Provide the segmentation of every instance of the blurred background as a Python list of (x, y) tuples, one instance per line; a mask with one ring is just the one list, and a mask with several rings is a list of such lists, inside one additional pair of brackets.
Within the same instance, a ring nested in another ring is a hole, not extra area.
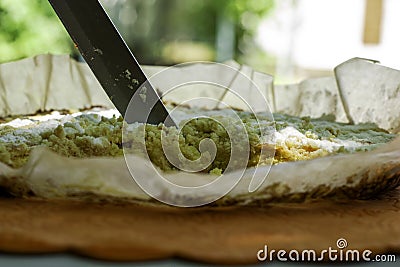
[[(396, 0), (278, 0), (122, 0), (101, 0), (102, 4), (141, 64), (154, 65), (171, 65), (183, 62), (201, 60), (222, 62), (231, 59), (250, 66), (259, 71), (275, 75), (277, 83), (294, 83), (306, 78), (331, 74), (335, 66), (352, 57), (362, 57), (379, 60), (383, 65), (400, 69), (400, 54), (397, 49), (400, 45), (400, 36), (397, 32), (397, 25), (400, 25), (400, 16), (396, 15), (400, 7), (400, 1)], [(44, 53), (69, 54), (76, 58), (80, 58), (66, 32), (46, 0), (0, 0), (0, 63)]]

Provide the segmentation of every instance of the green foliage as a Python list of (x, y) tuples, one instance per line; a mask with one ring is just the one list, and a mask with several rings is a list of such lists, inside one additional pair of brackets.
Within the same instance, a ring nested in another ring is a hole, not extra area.
[(181, 25), (188, 28), (191, 27), (192, 30), (200, 30), (200, 34), (210, 37), (210, 34), (214, 29), (216, 17), (220, 16), (229, 18), (238, 28), (244, 31), (255, 31), (261, 18), (269, 12), (274, 7), (274, 0), (198, 0), (194, 1), (180, 0), (175, 0), (175, 4), (170, 4), (179, 16), (179, 17), (174, 20), (179, 20)]
[[(152, 0), (136, 0), (124, 1), (120, 0), (114, 5), (110, 5), (109, 13), (110, 13), (128, 44), (134, 52), (140, 63), (145, 64), (171, 64), (194, 60), (216, 60), (215, 56), (220, 51), (216, 51), (217, 38), (221, 36), (221, 26), (228, 24), (228, 31), (234, 31), (232, 40), (225, 40), (234, 49), (229, 51), (234, 59), (241, 61), (243, 54), (247, 56), (255, 51), (253, 38), (257, 30), (259, 23), (274, 7), (274, 0)], [(119, 21), (122, 14), (126, 14), (127, 10), (135, 10), (135, 15), (131, 17), (134, 22), (125, 25)], [(199, 59), (193, 59), (196, 55)], [(104, 4), (109, 1), (104, 0)]]
[(44, 0), (0, 0), (0, 62), (14, 60), (38, 54), (49, 53), (71, 53), (73, 46), (67, 33), (49, 5), (48, 1)]
[(253, 38), (256, 33), (259, 24), (262, 18), (263, 18), (274, 8), (274, 0), (223, 0), (221, 1), (213, 1), (221, 6), (216, 8), (224, 10), (227, 17), (231, 19), (236, 26), (236, 36), (237, 34), (236, 45), (235, 58), (238, 62), (248, 64), (250, 63), (248, 59), (250, 57), (265, 57), (265, 54), (260, 52), (259, 48), (255, 44)]
[(180, 35), (179, 37), (189, 36), (196, 40), (205, 40), (213, 45), (215, 41), (217, 23), (217, 19), (226, 18), (234, 24), (237, 38), (237, 52), (240, 52), (239, 46), (244, 37), (251, 37), (255, 34), (260, 21), (274, 6), (274, 0), (197, 0), (193, 1), (181, 0), (175, 0), (175, 4), (170, 5), (173, 9), (172, 15), (168, 22), (175, 25), (168, 30), (171, 35)]
[[(196, 56), (200, 59), (215, 60), (217, 36), (222, 36), (219, 27), (223, 23), (229, 22), (234, 34), (232, 40), (226, 40), (226, 43), (232, 44), (231, 53), (232, 57), (242, 63), (247, 63), (249, 58), (259, 58), (259, 54), (253, 40), (254, 35), (261, 19), (273, 8), (274, 0), (145, 0), (113, 1), (103, 0), (102, 3), (110, 7), (108, 11), (127, 42), (134, 52), (140, 63), (145, 64), (171, 64), (189, 60), (198, 60), (190, 57)], [(67, 33), (55, 14), (47, 0), (0, 0), (0, 62), (9, 61), (44, 53), (63, 54), (77, 53)], [(122, 21), (122, 17), (128, 18), (131, 22)]]
[(227, 16), (231, 17), (234, 21), (239, 22), (244, 14), (249, 13), (259, 18), (263, 17), (269, 11), (273, 8), (274, 4), (274, 0), (220, 0), (216, 1), (212, 1), (214, 6), (215, 4), (216, 10), (223, 10)]

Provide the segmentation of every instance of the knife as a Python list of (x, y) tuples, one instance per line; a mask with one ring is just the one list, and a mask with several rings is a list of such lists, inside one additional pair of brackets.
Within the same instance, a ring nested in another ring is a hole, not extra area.
[[(121, 114), (128, 123), (138, 122), (154, 124), (164, 123), (167, 126), (176, 126), (162, 102), (132, 53), (115, 27), (98, 0), (49, 0), (49, 2), (58, 16), (85, 60), (110, 99)], [(140, 98), (135, 96), (140, 94)]]

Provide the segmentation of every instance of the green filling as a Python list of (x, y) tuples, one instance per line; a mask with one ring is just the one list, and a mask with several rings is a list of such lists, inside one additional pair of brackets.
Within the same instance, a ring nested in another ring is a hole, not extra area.
[(274, 118), (276, 122), (276, 130), (278, 131), (288, 126), (292, 126), (305, 135), (308, 131), (316, 135), (319, 140), (327, 140), (338, 139), (346, 141), (356, 141), (365, 144), (364, 146), (360, 146), (360, 150), (368, 150), (374, 148), (378, 145), (389, 142), (394, 139), (397, 135), (388, 133), (386, 130), (379, 128), (375, 123), (368, 123), (352, 124), (335, 122), (335, 117), (332, 115), (326, 115), (319, 118), (300, 117), (278, 114), (274, 114)]
[[(165, 170), (171, 170), (176, 169), (164, 155), (161, 143), (162, 126), (149, 125), (138, 127), (124, 141), (122, 137), (123, 122), (122, 118), (107, 118), (96, 115), (82, 115), (69, 122), (65, 123), (54, 128), (42, 129), (38, 127), (13, 128), (8, 126), (0, 127), (0, 161), (14, 167), (20, 167), (25, 164), (32, 149), (39, 146), (45, 146), (61, 155), (80, 158), (99, 156), (123, 156), (123, 146), (130, 151), (141, 154), (146, 149), (147, 153), (154, 164)], [(395, 138), (396, 134), (391, 134), (371, 123), (354, 125), (334, 122), (334, 117), (326, 116), (317, 119), (303, 118), (279, 114), (274, 114), (275, 122), (271, 122), (267, 117), (259, 113), (260, 125), (258, 125), (255, 116), (247, 112), (238, 112), (241, 122), (228, 122), (228, 129), (214, 120), (205, 118), (200, 118), (189, 121), (180, 131), (172, 127), (167, 129), (165, 137), (169, 140), (178, 139), (180, 149), (184, 157), (190, 160), (198, 160), (201, 155), (199, 148), (200, 142), (206, 138), (210, 139), (215, 143), (217, 150), (214, 161), (203, 171), (215, 174), (219, 174), (224, 171), (229, 162), (231, 150), (231, 141), (227, 131), (237, 128), (237, 124), (243, 124), (246, 131), (234, 135), (234, 143), (246, 144), (247, 140), (249, 145), (249, 157), (247, 166), (254, 166), (260, 163), (272, 162), (262, 156), (261, 151), (266, 147), (260, 142), (261, 130), (275, 125), (277, 131), (290, 126), (304, 134), (320, 140), (330, 140), (335, 139), (356, 141), (363, 144), (356, 150), (370, 150), (381, 144), (386, 143)], [(141, 144), (137, 137), (140, 130), (145, 132), (146, 147)], [(276, 153), (274, 163), (288, 160), (295, 160)], [(214, 116), (218, 120), (230, 120), (220, 116)], [(348, 152), (344, 146), (336, 152)]]

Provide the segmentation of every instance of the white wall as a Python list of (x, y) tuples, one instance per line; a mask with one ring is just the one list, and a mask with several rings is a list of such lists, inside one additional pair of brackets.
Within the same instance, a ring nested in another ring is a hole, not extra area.
[(342, 62), (353, 57), (363, 57), (378, 60), (384, 65), (400, 70), (400, 0), (383, 0), (384, 6), (381, 31), (381, 39), (379, 45), (364, 45), (363, 40), (365, 0), (279, 0), (274, 14), (266, 19), (260, 26), (257, 38), (258, 43), (267, 51), (278, 56), (277, 72), (290, 72), (292, 66), (296, 65), (303, 68), (320, 69), (331, 69)]

